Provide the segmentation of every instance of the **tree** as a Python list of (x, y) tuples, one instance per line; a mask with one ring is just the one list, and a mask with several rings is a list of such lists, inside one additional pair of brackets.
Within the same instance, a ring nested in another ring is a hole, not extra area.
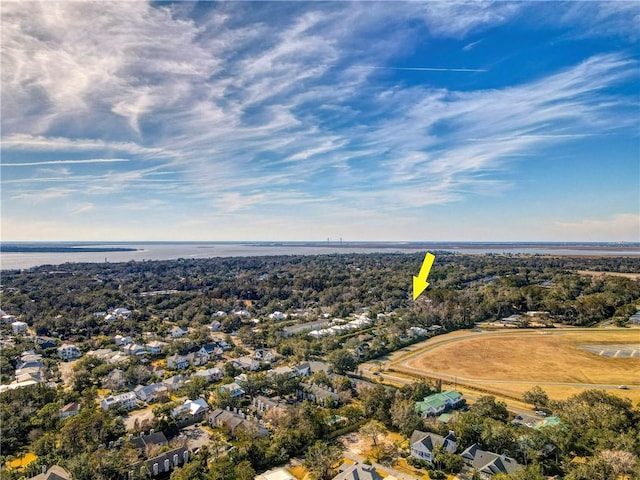
[(342, 452), (340, 448), (336, 446), (323, 441), (318, 440), (312, 445), (307, 450), (303, 464), (309, 471), (313, 480), (329, 480), (335, 473), (335, 466), (342, 458)]
[(334, 371), (339, 374), (343, 374), (349, 371), (353, 371), (356, 367), (357, 363), (353, 355), (348, 351), (344, 349), (338, 349), (331, 352), (327, 358), (328, 362), (332, 365)]
[(533, 405), (537, 411), (540, 407), (546, 407), (549, 402), (549, 398), (546, 393), (540, 386), (535, 386), (523, 394), (523, 402)]
[(421, 417), (415, 409), (415, 402), (411, 399), (404, 399), (400, 396), (397, 395), (391, 407), (391, 423), (404, 435), (409, 437), (414, 430), (421, 428), (423, 422)]
[(181, 389), (183, 394), (192, 400), (197, 399), (204, 390), (208, 387), (209, 383), (205, 378), (193, 375), (190, 379)]
[(458, 473), (462, 469), (463, 465), (463, 461), (461, 457), (450, 452), (441, 446), (437, 446), (434, 450), (434, 454), (433, 463), (435, 467), (444, 471), (448, 473)]
[(382, 423), (376, 420), (371, 420), (364, 424), (359, 430), (362, 435), (369, 437), (372, 441), (374, 446), (377, 446), (379, 437), (386, 432), (386, 429)]
[(501, 401), (496, 401), (495, 397), (489, 395), (487, 396), (482, 396), (471, 406), (469, 411), (481, 417), (487, 417), (504, 422), (508, 419), (509, 415), (505, 403)]
[(494, 476), (492, 480), (545, 480), (546, 476), (544, 475), (540, 466), (535, 464), (533, 464), (520, 469), (511, 474), (499, 474)]

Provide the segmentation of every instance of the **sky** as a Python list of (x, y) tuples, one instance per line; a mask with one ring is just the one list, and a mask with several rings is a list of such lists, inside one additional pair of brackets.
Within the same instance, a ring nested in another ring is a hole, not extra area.
[(640, 241), (640, 2), (631, 2), (187, 2), (1, 2), (1, 240), (6, 241), (135, 241), (321, 240), (342, 238), (351, 241)]

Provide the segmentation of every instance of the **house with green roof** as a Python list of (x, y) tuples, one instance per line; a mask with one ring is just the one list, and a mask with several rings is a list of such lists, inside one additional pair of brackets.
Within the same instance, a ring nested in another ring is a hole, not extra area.
[(462, 395), (458, 392), (454, 390), (433, 394), (426, 397), (421, 401), (417, 402), (415, 406), (416, 411), (425, 417), (428, 416), (437, 416), (444, 412), (461, 406), (464, 402)]

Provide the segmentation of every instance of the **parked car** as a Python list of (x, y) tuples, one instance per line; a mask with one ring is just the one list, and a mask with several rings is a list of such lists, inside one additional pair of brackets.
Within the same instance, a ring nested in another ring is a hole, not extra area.
[(541, 410), (537, 410), (536, 409), (535, 414), (539, 416), (546, 417), (548, 415), (547, 412)]
[(619, 389), (623, 389), (625, 390), (629, 388), (628, 386), (624, 385), (619, 385), (618, 387)]

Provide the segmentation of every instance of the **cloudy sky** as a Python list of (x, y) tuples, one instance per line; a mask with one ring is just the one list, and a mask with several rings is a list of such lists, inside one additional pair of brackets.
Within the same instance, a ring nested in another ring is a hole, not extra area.
[(395, 2), (257, 2), (204, 3), (122, 2), (1, 2), (2, 240), (318, 240), (341, 237), (346, 240), (575, 241), (640, 241), (640, 4), (636, 2), (509, 3)]

